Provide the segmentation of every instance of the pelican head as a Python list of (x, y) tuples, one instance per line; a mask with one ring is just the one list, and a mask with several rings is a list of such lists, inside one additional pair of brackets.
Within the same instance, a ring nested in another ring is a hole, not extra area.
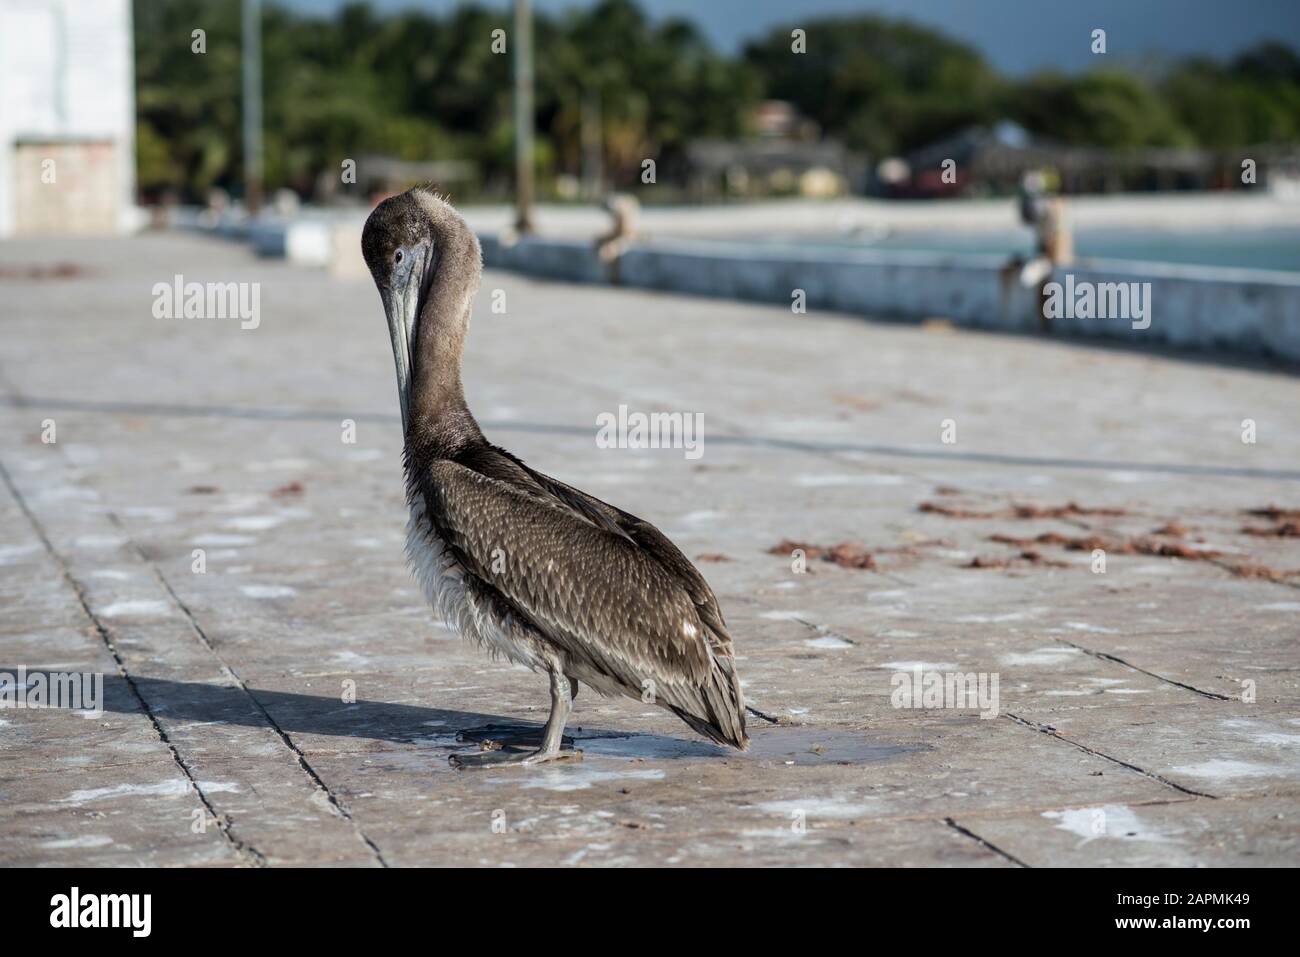
[[(468, 320), (468, 297), (477, 285), (481, 256), (477, 239), (452, 206), (421, 187), (384, 200), (371, 213), (362, 232), (362, 252), (378, 290), (386, 316), (395, 363), (404, 435), (410, 428), (419, 346), (422, 335), (451, 345), (457, 365)], [(446, 288), (434, 291), (435, 279), (441, 273), (448, 273)], [(430, 308), (439, 295), (451, 298), (444, 309)], [(426, 323), (443, 326), (422, 334), (421, 326)]]

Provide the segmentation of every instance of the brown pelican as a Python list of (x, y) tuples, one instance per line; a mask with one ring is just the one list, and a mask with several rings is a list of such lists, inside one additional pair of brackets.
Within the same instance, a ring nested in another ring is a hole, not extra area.
[(453, 764), (537, 763), (575, 755), (564, 747), (564, 727), (580, 682), (606, 696), (622, 694), (666, 707), (702, 735), (722, 744), (746, 749), (745, 710), (730, 637), (714, 595), (698, 571), (655, 526), (531, 468), (485, 439), (464, 398), (460, 362), (481, 269), (481, 251), (475, 235), (451, 206), (425, 189), (414, 189), (378, 204), (366, 223), (361, 245), (386, 313), (395, 361), (405, 442), (404, 461), (409, 509), (407, 556), (429, 600), (451, 626), (492, 654), (549, 675), (551, 710), (535, 751), (498, 750), (451, 758)]

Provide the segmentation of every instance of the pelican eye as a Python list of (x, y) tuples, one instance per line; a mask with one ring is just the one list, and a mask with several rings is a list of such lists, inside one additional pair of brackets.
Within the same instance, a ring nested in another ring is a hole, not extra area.
[(403, 259), (403, 251), (400, 249), (398, 249), (395, 254), (394, 263), (400, 265)]

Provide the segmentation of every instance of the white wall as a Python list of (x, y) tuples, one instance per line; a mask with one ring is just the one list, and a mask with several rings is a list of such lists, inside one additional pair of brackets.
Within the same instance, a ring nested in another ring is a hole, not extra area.
[[(508, 246), (492, 235), (479, 235), (485, 265), (563, 281), (603, 283), (774, 303), (790, 308), (792, 289), (805, 289), (808, 307), (902, 320), (948, 319), (959, 325), (1039, 335), (1040, 305), (1036, 288), (1025, 288), (1005, 274), (1006, 258), (995, 256), (950, 256), (923, 252), (755, 248), (753, 244), (670, 240), (634, 245), (615, 261), (602, 263), (592, 242), (528, 237)], [(1051, 278), (1062, 282), (1066, 273), (1090, 282), (1150, 282), (1150, 327), (1136, 331), (1128, 320), (1085, 319), (1052, 320), (1052, 333), (1125, 338), (1134, 343), (1151, 343), (1243, 353), (1261, 353), (1300, 363), (1300, 279), (1293, 273), (1154, 263), (1096, 261), (1087, 266), (1056, 267)]]
[(130, 229), (135, 221), (135, 116), (131, 0), (0, 0), (0, 236), (12, 234), (14, 225), (13, 142), (19, 138), (81, 138), (112, 139), (117, 149), (118, 209), (119, 229)]

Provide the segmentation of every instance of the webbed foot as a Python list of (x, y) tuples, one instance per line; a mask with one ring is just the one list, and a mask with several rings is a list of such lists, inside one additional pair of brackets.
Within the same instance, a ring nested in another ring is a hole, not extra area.
[(532, 750), (510, 747), (503, 747), (497, 742), (489, 742), (497, 746), (477, 752), (455, 753), (449, 757), (449, 763), (457, 769), (484, 768), (517, 765), (527, 766), (558, 761), (582, 761), (583, 752), (573, 748), (570, 740), (570, 746), (551, 751), (542, 749)]

